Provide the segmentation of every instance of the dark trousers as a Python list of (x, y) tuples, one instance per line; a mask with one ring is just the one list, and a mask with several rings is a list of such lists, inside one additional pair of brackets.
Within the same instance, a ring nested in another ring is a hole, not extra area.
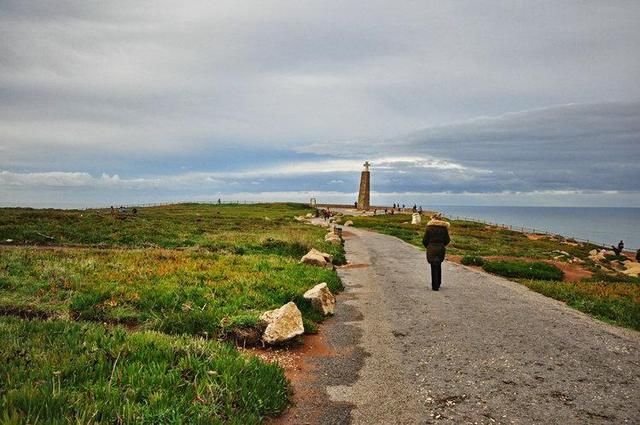
[(430, 263), (431, 271), (431, 275), (432, 289), (438, 289), (441, 285), (441, 281), (442, 271), (441, 265), (440, 261), (435, 263)]

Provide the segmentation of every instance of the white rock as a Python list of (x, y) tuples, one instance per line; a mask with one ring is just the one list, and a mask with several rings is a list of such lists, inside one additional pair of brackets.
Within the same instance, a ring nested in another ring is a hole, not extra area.
[(349, 220), (345, 222), (344, 225), (345, 227), (352, 226), (353, 226), (354, 222), (353, 224), (353, 221)]
[(411, 224), (413, 225), (417, 225), (421, 224), (421, 215), (418, 213), (413, 213), (412, 215), (412, 219)]
[(312, 218), (313, 216), (313, 214), (311, 213), (307, 213), (306, 216), (306, 218)]
[(264, 313), (260, 316), (260, 320), (268, 324), (262, 336), (263, 341), (269, 344), (275, 344), (287, 341), (295, 337), (304, 333), (304, 329), (301, 312), (292, 301), (277, 309), (268, 311)]
[(325, 241), (335, 245), (338, 245), (342, 243), (341, 237), (334, 233), (328, 233), (325, 237), (324, 239)]
[(328, 288), (326, 283), (322, 282), (304, 293), (304, 298), (310, 300), (313, 307), (325, 316), (334, 314), (336, 301), (334, 296)]
[(300, 261), (302, 263), (321, 267), (330, 268), (334, 268), (332, 263), (333, 257), (326, 253), (321, 252), (315, 249), (311, 249)]

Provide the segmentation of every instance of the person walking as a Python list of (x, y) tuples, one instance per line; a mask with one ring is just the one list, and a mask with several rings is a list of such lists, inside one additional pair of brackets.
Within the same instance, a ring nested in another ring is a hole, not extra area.
[(448, 230), (450, 224), (442, 219), (442, 214), (436, 213), (431, 218), (427, 224), (423, 240), (423, 244), (427, 250), (426, 257), (431, 269), (431, 276), (432, 290), (438, 291), (441, 285), (442, 276), (441, 271), (441, 265), (445, 258), (446, 251), (446, 247), (450, 242), (450, 238)]

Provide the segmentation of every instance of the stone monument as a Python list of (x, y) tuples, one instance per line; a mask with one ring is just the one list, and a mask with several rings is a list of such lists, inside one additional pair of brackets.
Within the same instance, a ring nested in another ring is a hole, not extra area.
[(371, 164), (367, 160), (364, 164), (365, 169), (361, 173), (358, 201), (357, 204), (358, 209), (366, 211), (370, 210), (370, 173), (369, 168)]

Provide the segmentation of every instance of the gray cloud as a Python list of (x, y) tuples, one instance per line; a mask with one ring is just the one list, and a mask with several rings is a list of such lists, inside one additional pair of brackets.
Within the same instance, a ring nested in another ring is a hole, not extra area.
[[(317, 152), (317, 162), (328, 166), (337, 158), (378, 160), (377, 181), (379, 191), (474, 192), (585, 190), (637, 190), (638, 127), (640, 55), (634, 54), (640, 41), (640, 3), (633, 1), (498, 2), (494, 1), (433, 2), (244, 1), (136, 2), (32, 1), (0, 1), (0, 171), (4, 171), (0, 186), (37, 188), (41, 180), (60, 182), (59, 190), (78, 182), (87, 190), (149, 190), (154, 184), (183, 190), (264, 191), (330, 190), (350, 193), (358, 171), (352, 166), (332, 170), (330, 177), (314, 168), (294, 175), (286, 161), (310, 161), (302, 152)], [(286, 159), (259, 154), (271, 149), (289, 153)], [(220, 185), (198, 185), (204, 175), (215, 179)], [(263, 176), (246, 174), (251, 170), (262, 170)]]

